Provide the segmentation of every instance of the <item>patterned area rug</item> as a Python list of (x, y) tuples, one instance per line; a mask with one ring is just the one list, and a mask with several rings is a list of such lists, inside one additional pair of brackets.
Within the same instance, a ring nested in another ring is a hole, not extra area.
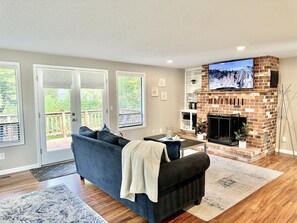
[(55, 178), (72, 174), (76, 173), (76, 168), (75, 163), (74, 161), (71, 161), (67, 162), (61, 163), (45, 166), (39, 167), (41, 168), (31, 169), (30, 171), (33, 175), (38, 181), (44, 181)]
[(90, 223), (88, 222), (97, 223), (105, 223), (106, 221), (92, 209), (77, 197), (64, 185), (60, 185), (42, 190), (36, 191), (13, 198), (11, 198), (0, 201), (0, 222), (3, 223), (30, 222), (51, 222), (76, 223), (81, 222)]
[[(194, 205), (187, 208), (185, 210), (190, 213), (205, 221), (209, 221), (225, 211), (274, 179), (281, 175), (282, 172), (260, 167), (245, 163), (212, 155), (209, 155), (210, 159), (210, 166), (206, 173), (205, 195), (200, 205)], [(190, 150), (185, 150), (185, 155), (188, 155), (197, 151)]]

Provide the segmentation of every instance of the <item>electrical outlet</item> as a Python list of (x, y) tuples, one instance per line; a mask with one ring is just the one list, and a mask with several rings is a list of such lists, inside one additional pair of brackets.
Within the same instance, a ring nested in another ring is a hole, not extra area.
[(163, 130), (161, 129), (163, 128), (160, 128), (160, 132), (161, 134)]
[(282, 138), (282, 142), (286, 142), (286, 137), (284, 135)]
[(0, 153), (0, 160), (4, 160), (5, 158), (5, 153)]

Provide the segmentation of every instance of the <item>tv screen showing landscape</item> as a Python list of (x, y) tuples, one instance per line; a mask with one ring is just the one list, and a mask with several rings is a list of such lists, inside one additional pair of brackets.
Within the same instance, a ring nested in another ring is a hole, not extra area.
[(209, 74), (209, 90), (218, 90), (220, 89), (227, 90), (238, 89), (236, 90), (245, 89), (252, 89), (254, 85), (254, 76), (253, 67), (254, 63), (253, 59), (243, 59), (245, 60), (240, 60), (224, 62), (220, 63), (210, 64), (208, 72)]

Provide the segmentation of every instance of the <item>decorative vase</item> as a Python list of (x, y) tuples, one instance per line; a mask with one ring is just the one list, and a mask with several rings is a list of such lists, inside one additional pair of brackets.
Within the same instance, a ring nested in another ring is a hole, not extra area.
[(173, 127), (166, 127), (166, 139), (172, 139), (173, 131)]
[(202, 133), (198, 133), (197, 136), (198, 141), (199, 140), (203, 140), (204, 138), (204, 134)]
[(239, 141), (239, 148), (246, 149), (246, 141)]

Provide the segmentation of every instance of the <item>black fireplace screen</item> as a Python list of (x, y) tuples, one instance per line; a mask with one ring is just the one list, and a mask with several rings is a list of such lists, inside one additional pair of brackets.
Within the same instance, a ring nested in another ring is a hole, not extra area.
[(239, 128), (243, 126), (243, 123), (246, 123), (246, 119), (245, 117), (241, 117), (238, 115), (232, 115), (212, 114), (208, 114), (208, 141), (211, 142), (227, 145), (237, 145), (238, 143), (236, 139), (235, 140), (235, 136), (234, 132), (236, 132)]

